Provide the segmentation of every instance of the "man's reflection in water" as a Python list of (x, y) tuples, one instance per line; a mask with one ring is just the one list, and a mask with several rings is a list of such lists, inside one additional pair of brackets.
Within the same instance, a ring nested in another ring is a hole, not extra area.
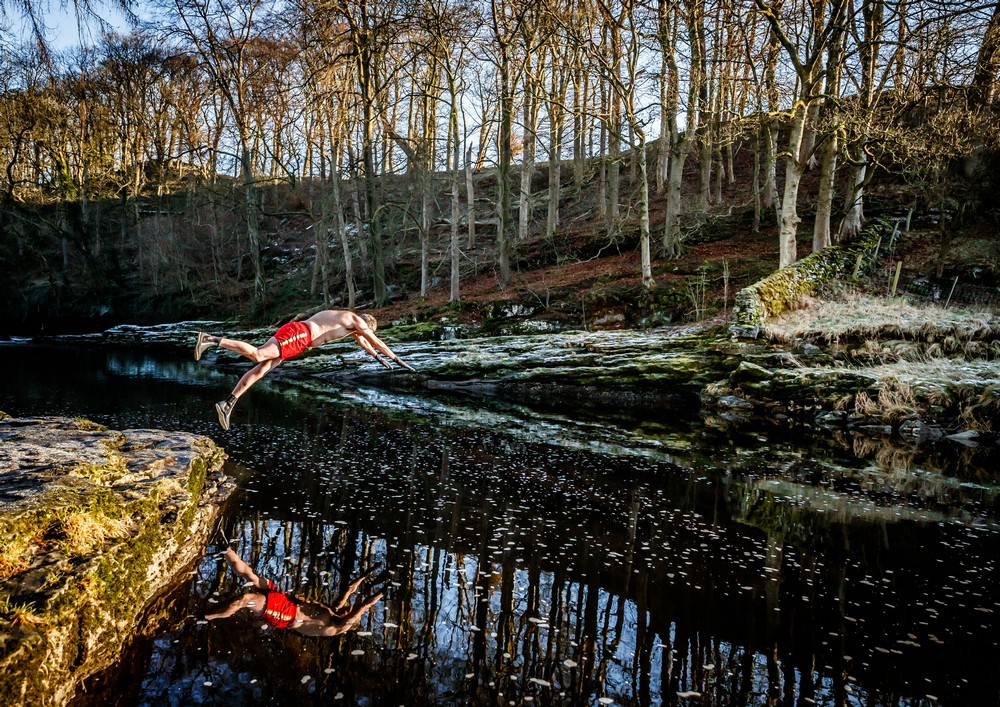
[(293, 599), (279, 591), (271, 580), (259, 577), (231, 548), (227, 548), (223, 555), (233, 572), (251, 583), (259, 592), (251, 591), (241, 596), (220, 612), (205, 615), (205, 619), (212, 620), (228, 617), (245, 608), (275, 628), (290, 628), (306, 636), (334, 636), (347, 632), (357, 624), (365, 613), (383, 597), (383, 590), (379, 589), (369, 596), (361, 599), (352, 607), (347, 606), (350, 597), (370, 577), (366, 574), (354, 580), (332, 605), (308, 600)]

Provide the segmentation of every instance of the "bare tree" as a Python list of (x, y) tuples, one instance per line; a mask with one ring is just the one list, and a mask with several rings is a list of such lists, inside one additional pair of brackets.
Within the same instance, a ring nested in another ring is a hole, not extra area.
[(826, 0), (806, 0), (800, 6), (802, 10), (801, 28), (789, 26), (787, 19), (779, 16), (774, 5), (761, 0), (756, 0), (757, 8), (769, 22), (794, 70), (798, 83), (798, 92), (792, 105), (785, 168), (785, 181), (779, 223), (779, 236), (780, 268), (789, 265), (797, 259), (797, 229), (801, 220), (798, 214), (798, 193), (802, 176), (812, 155), (812, 149), (803, 143), (809, 127), (809, 116), (821, 93), (819, 89), (822, 81), (821, 62), (835, 28), (841, 23), (848, 8), (848, 0), (834, 0), (829, 8)]
[[(683, 22), (690, 52), (685, 130), (680, 134), (676, 121), (679, 110), (679, 73), (675, 46), (670, 46), (667, 61), (669, 69), (668, 112), (664, 119), (673, 131), (666, 188), (665, 222), (662, 247), (666, 258), (676, 258), (680, 256), (682, 240), (681, 221), (681, 193), (685, 163), (698, 123), (704, 73), (704, 0), (684, 0), (683, 5), (675, 2), (664, 2), (660, 4), (659, 23)], [(672, 31), (661, 32), (661, 36), (672, 36)]]
[[(633, 147), (638, 160), (638, 204), (640, 227), (640, 268), (643, 286), (650, 289), (654, 284), (651, 268), (649, 197), (649, 187), (647, 161), (647, 146), (644, 126), (637, 103), (637, 89), (640, 83), (640, 60), (642, 53), (639, 7), (629, 0), (622, 0), (616, 8), (602, 0), (598, 0), (598, 7), (603, 15), (609, 38), (610, 58), (600, 51), (592, 55), (592, 59), (601, 65), (602, 74), (616, 100), (611, 101), (612, 106), (620, 106), (628, 122), (629, 127), (637, 142)], [(613, 180), (617, 183), (617, 171)]]
[(387, 301), (386, 280), (386, 264), (383, 239), (383, 221), (379, 194), (377, 186), (376, 149), (378, 128), (385, 122), (384, 109), (387, 88), (391, 84), (384, 65), (389, 60), (389, 49), (397, 40), (398, 4), (395, 0), (336, 0), (328, 7), (335, 17), (346, 25), (343, 38), (349, 49), (357, 88), (356, 99), (359, 113), (360, 161), (363, 183), (363, 198), (359, 204), (364, 210), (358, 217), (369, 232), (372, 247), (373, 287), (376, 304), (381, 305)]
[(510, 172), (512, 160), (512, 135), (516, 70), (515, 44), (517, 35), (527, 16), (529, 5), (518, 0), (498, 0), (491, 4), (491, 12), (488, 24), (492, 39), (491, 60), (495, 66), (499, 106), (497, 144), (497, 198), (496, 202), (498, 263), (500, 284), (503, 288), (511, 282), (510, 223), (511, 213)]
[(269, 0), (254, 0), (244, 3), (232, 3), (227, 0), (173, 0), (171, 16), (175, 19), (171, 29), (178, 37), (193, 47), (214, 87), (224, 98), (236, 132), (239, 174), (243, 192), (243, 217), (253, 272), (253, 302), (258, 306), (265, 304), (266, 282), (263, 270), (259, 219), (260, 197), (255, 173), (259, 144), (253, 125), (254, 97), (252, 91), (253, 81), (269, 68), (260, 49), (267, 13), (272, 7)]

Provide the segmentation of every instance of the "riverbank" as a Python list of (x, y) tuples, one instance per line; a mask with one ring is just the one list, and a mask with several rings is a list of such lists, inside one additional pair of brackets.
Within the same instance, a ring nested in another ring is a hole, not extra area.
[(115, 663), (126, 643), (159, 629), (155, 604), (187, 576), (186, 571), (201, 554), (221, 505), (236, 485), (221, 471), (225, 455), (210, 439), (185, 433), (153, 430), (108, 430), (85, 420), (61, 418), (10, 418), (0, 413), (0, 480), (0, 533), (4, 538), (0, 559), (0, 692), (6, 704), (61, 705), (71, 700), (87, 679)]

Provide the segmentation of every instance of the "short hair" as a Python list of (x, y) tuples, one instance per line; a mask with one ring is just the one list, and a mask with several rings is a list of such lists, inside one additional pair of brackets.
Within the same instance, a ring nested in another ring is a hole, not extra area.
[(364, 313), (359, 316), (365, 321), (368, 326), (373, 332), (377, 330), (377, 321), (375, 317), (366, 313)]

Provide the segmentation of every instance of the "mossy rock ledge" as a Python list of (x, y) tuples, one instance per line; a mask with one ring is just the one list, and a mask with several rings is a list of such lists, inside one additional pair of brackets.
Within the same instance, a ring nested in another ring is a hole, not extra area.
[(696, 403), (703, 386), (728, 375), (738, 362), (729, 353), (732, 344), (715, 330), (658, 330), (650, 331), (559, 332), (543, 336), (507, 336), (433, 342), (411, 342), (393, 348), (418, 370), (415, 375), (399, 369), (387, 371), (354, 346), (341, 345), (331, 346), (313, 356), (296, 361), (285, 368), (347, 385), (362, 384), (413, 391), (430, 390), (502, 397), (517, 402), (593, 405), (655, 410), (670, 402)]
[(186, 433), (155, 430), (109, 430), (86, 420), (59, 418), (11, 418), (0, 414), (0, 591), (0, 700), (5, 704), (64, 705), (73, 699), (85, 679), (114, 665), (131, 639), (158, 629), (143, 618), (145, 611), (180, 583), (201, 553), (222, 504), (236, 485), (222, 470), (226, 454), (207, 438)]

